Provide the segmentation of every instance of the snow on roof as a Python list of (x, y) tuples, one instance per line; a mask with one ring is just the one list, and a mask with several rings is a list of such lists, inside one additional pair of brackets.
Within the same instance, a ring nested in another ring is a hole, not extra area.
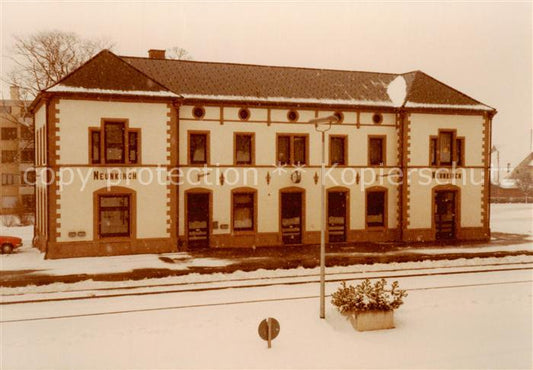
[(45, 91), (52, 92), (64, 92), (81, 93), (104, 94), (129, 95), (142, 96), (165, 97), (179, 97), (179, 95), (169, 91), (156, 91), (120, 90), (103, 89), (93, 88), (76, 87), (63, 85), (59, 84), (52, 87)]
[(387, 93), (389, 97), (392, 102), (393, 106), (398, 107), (403, 105), (406, 97), (407, 91), (407, 85), (404, 77), (400, 75), (393, 80), (387, 87)]
[(108, 50), (104, 50), (52, 87), (45, 91), (52, 92), (111, 94), (168, 97), (180, 97), (197, 100), (263, 102), (301, 104), (316, 104), (394, 108), (400, 107), (430, 109), (455, 109), (485, 111), (495, 110), (420, 71), (410, 72), (403, 74), (289, 67), (243, 64), (203, 62), (118, 56)]
[(359, 105), (370, 106), (393, 107), (393, 103), (389, 101), (374, 101), (368, 100), (346, 99), (330, 99), (308, 98), (302, 98), (294, 97), (296, 98), (282, 97), (261, 97), (247, 96), (225, 95), (213, 95), (191, 94), (181, 94), (186, 99), (210, 100), (241, 101), (245, 101), (285, 103), (298, 103), (319, 104), (342, 105)]
[(505, 188), (507, 189), (512, 188), (516, 188), (516, 181), (513, 179), (501, 179), (499, 184), (501, 188)]
[(445, 104), (425, 103), (407, 102), (405, 105), (406, 108), (419, 108), (442, 109), (457, 109), (480, 110), (484, 110), (491, 111), (494, 109), (482, 104), (468, 105), (462, 104), (464, 105), (452, 104)]

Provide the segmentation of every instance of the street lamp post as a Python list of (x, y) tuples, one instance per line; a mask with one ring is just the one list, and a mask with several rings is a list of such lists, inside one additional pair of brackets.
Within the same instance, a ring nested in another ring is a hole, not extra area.
[(309, 121), (309, 123), (314, 123), (316, 131), (321, 132), (321, 141), (322, 145), (321, 152), (321, 221), (320, 254), (320, 318), (325, 319), (325, 232), (326, 224), (325, 179), (325, 133), (330, 130), (332, 124), (339, 121), (338, 117), (334, 115), (322, 118), (316, 118)]

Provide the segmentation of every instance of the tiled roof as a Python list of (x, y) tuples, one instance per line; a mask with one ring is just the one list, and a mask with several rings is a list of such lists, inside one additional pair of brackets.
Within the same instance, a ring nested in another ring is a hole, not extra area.
[(531, 152), (516, 166), (508, 177), (508, 178), (513, 179), (514, 179), (518, 178), (521, 173), (525, 171), (530, 171), (530, 173), (533, 168), (533, 166), (531, 163), (533, 160), (533, 152)]
[(46, 90), (49, 91), (65, 91), (69, 88), (90, 90), (91, 89), (96, 89), (114, 91), (161, 91), (166, 89), (153, 79), (126, 63), (119, 57), (106, 49), (95, 56), (79, 68), (68, 75), (56, 84)]
[(354, 72), (344, 71), (250, 65), (221, 63), (214, 63), (123, 57), (123, 59), (138, 69), (160, 81), (165, 81), (165, 85), (171, 90), (182, 95), (202, 95), (252, 97), (263, 98), (275, 97), (313, 99), (372, 101), (388, 102), (387, 85), (397, 76), (393, 74)]
[(301, 104), (310, 103), (336, 105), (371, 106), (393, 107), (394, 105), (387, 91), (388, 85), (400, 75), (405, 79), (406, 91), (402, 106), (416, 108), (448, 108), (480, 110), (494, 110), (485, 105), (419, 71), (400, 74), (269, 66), (173, 60), (117, 56), (109, 51), (104, 50), (88, 62), (47, 91), (73, 91), (77, 88), (86, 91), (100, 92), (107, 91), (136, 93), (141, 92), (172, 96), (179, 96), (187, 99), (273, 102)]

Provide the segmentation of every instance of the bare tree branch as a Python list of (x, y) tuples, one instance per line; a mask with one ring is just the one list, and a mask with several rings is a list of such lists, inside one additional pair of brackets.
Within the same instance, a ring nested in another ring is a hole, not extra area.
[(6, 83), (20, 87), (23, 100), (35, 97), (40, 91), (52, 85), (71, 72), (101, 50), (112, 47), (112, 43), (106, 40), (95, 40), (83, 39), (74, 33), (70, 33), (58, 31), (46, 31), (28, 35), (17, 35), (13, 37), (14, 43), (9, 56), (14, 63), (14, 67), (7, 75)]
[(192, 56), (190, 54), (187, 50), (177, 46), (176, 46), (166, 50), (166, 56), (168, 59), (185, 60), (193, 60)]

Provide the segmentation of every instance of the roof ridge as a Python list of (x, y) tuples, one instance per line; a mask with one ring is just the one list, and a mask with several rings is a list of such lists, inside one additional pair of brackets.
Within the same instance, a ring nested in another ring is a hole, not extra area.
[(410, 74), (414, 74), (413, 79), (410, 85), (409, 89), (406, 93), (405, 99), (402, 105), (403, 108), (409, 100), (410, 102), (410, 98), (413, 92), (413, 91), (418, 75), (421, 71), (420, 70), (416, 70), (414, 71), (408, 72), (403, 74), (402, 76), (404, 76)]
[(189, 63), (198, 64), (205, 64), (228, 65), (256, 67), (270, 68), (291, 69), (307, 70), (320, 71), (343, 72), (365, 73), (372, 74), (380, 74), (396, 76), (402, 75), (401, 73), (383, 72), (364, 71), (358, 70), (337, 69), (327, 68), (305, 67), (271, 65), (248, 63), (225, 62), (205, 61), (184, 60), (174, 59), (157, 59), (146, 57), (132, 56), (120, 55), (116, 55), (120, 58), (142, 59), (147, 60), (155, 60), (169, 62)]

